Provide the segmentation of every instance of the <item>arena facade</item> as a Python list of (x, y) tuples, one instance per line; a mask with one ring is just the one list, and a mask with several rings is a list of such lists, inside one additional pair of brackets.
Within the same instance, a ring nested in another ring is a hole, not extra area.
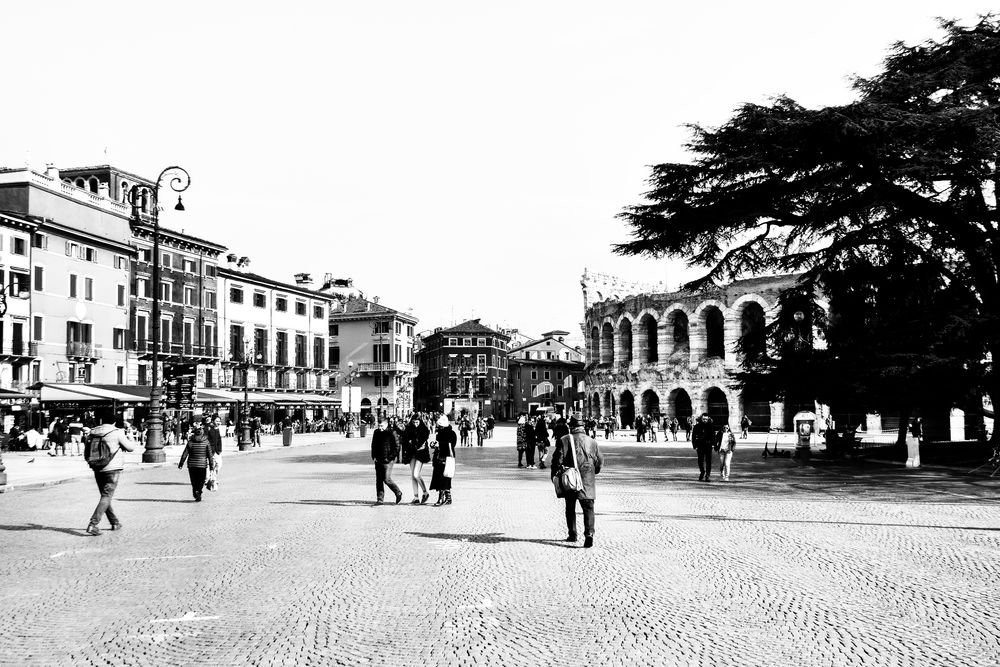
[(581, 282), (585, 306), (584, 336), (586, 341), (585, 379), (587, 390), (586, 410), (590, 416), (617, 416), (622, 426), (632, 425), (636, 414), (682, 418), (707, 412), (716, 424), (727, 423), (735, 429), (744, 413), (750, 417), (754, 430), (791, 430), (791, 419), (798, 410), (824, 411), (824, 407), (811, 402), (790, 405), (758, 399), (741, 391), (734, 378), (741, 365), (735, 346), (742, 332), (753, 329), (761, 332), (776, 317), (778, 293), (795, 283), (795, 275), (761, 277), (736, 281), (724, 287), (698, 291), (667, 291), (585, 271)]

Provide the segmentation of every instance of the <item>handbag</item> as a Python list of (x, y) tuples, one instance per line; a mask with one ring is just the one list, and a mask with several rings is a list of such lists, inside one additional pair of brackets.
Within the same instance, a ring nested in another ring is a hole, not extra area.
[(572, 452), (573, 463), (573, 467), (564, 467), (553, 477), (553, 481), (555, 488), (556, 496), (561, 498), (569, 494), (579, 492), (582, 488), (582, 482), (577, 465), (575, 449), (575, 441), (572, 435), (568, 435), (569, 442), (569, 446)]
[(455, 457), (451, 456), (445, 458), (445, 463), (443, 472), (443, 476), (447, 478), (453, 478), (455, 471)]

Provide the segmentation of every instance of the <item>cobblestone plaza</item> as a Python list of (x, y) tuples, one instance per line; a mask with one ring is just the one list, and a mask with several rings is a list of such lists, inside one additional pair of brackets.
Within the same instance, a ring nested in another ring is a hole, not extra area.
[(126, 472), (114, 502), (125, 529), (88, 538), (83, 530), (98, 495), (86, 476), (57, 486), (15, 489), (0, 496), (0, 610), (0, 665), (428, 665), (995, 665), (1000, 663), (1000, 616), (995, 603), (1000, 564), (999, 480), (942, 470), (911, 470), (874, 464), (797, 466), (791, 459), (761, 459), (759, 445), (737, 449), (731, 482), (698, 483), (694, 452), (685, 444), (604, 443), (606, 467), (598, 479), (596, 544), (592, 550), (565, 543), (565, 523), (545, 470), (517, 469), (512, 428), (499, 428), (487, 447), (459, 449), (453, 506), (410, 506), (409, 470), (396, 465), (395, 478), (405, 493), (404, 505), (372, 507), (374, 479), (365, 441), (332, 437), (329, 442), (226, 458), (219, 491), (192, 503), (186, 473), (171, 467)]

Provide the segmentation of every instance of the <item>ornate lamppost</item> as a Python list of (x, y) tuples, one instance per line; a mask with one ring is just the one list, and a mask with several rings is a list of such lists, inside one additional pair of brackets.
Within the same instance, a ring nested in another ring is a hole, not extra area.
[[(178, 166), (170, 166), (161, 171), (151, 192), (151, 207), (150, 212), (153, 228), (153, 251), (152, 344), (153, 342), (151, 389), (145, 448), (142, 458), (143, 463), (161, 463), (165, 461), (162, 436), (162, 420), (160, 400), (162, 390), (159, 379), (160, 313), (160, 297), (159, 212), (158, 198), (160, 189), (165, 184), (178, 193), (185, 191), (190, 185), (190, 176), (186, 170)], [(129, 197), (135, 219), (141, 223), (140, 212), (140, 185), (132, 186)], [(180, 194), (174, 210), (185, 211)]]
[(382, 412), (384, 376), (384, 364), (387, 363), (383, 355), (381, 346), (388, 336), (388, 332), (382, 330), (382, 323), (387, 320), (374, 320), (371, 323), (373, 337), (378, 341), (379, 349), (377, 356), (378, 359), (379, 395), (378, 405), (376, 411), (376, 421), (382, 420)]
[(256, 351), (255, 346), (251, 345), (250, 337), (243, 337), (243, 344), (242, 357), (236, 361), (235, 368), (242, 371), (244, 388), (244, 400), (240, 412), (238, 434), (238, 445), (239, 451), (246, 451), (253, 447), (250, 431), (250, 412), (248, 395), (249, 371), (255, 361), (260, 361), (263, 356)]
[(348, 439), (354, 436), (354, 428), (355, 424), (352, 410), (353, 404), (353, 384), (360, 374), (354, 367), (354, 361), (348, 361), (348, 372), (344, 378), (344, 382), (348, 387), (348, 413), (345, 419), (345, 435)]

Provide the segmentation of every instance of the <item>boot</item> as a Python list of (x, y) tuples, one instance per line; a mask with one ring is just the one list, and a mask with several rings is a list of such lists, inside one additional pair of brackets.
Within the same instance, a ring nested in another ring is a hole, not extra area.
[(445, 491), (445, 497), (446, 499), (444, 504), (452, 504), (452, 500), (451, 491), (449, 490), (450, 491)]
[(434, 504), (435, 507), (443, 505), (445, 501), (444, 500), (445, 497), (443, 492), (439, 492), (439, 495), (437, 500)]

